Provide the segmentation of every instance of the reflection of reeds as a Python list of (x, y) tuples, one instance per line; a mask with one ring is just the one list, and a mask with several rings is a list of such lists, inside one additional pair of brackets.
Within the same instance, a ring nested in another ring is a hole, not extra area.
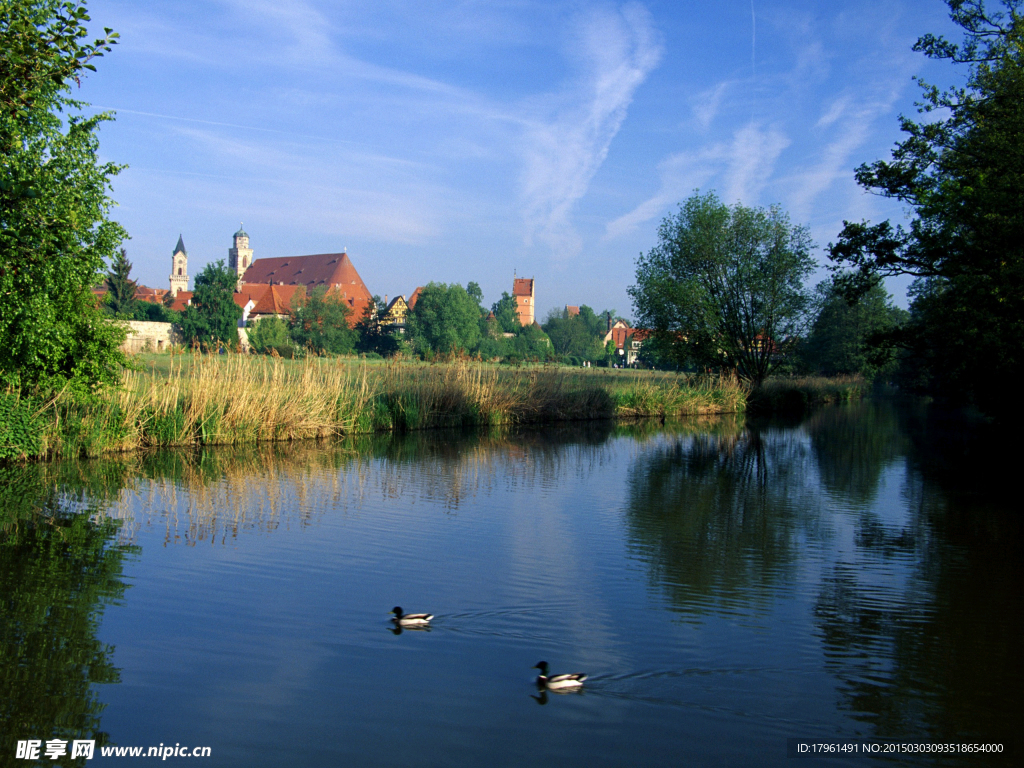
[(92, 404), (61, 397), (51, 406), (39, 456), (91, 456), (152, 446), (239, 444), (327, 437), (373, 431), (402, 431), (436, 427), (508, 424), (625, 417), (692, 415), (743, 411), (747, 392), (735, 379), (631, 372), (627, 375), (609, 375), (562, 368), (515, 369), (460, 362), (430, 366), (395, 363), (383, 365), (354, 365), (347, 361), (310, 358), (301, 363), (230, 355), (180, 358), (164, 376), (129, 371), (120, 387)]
[(305, 527), (328, 513), (358, 514), (365, 499), (376, 497), (414, 501), (419, 498), (455, 513), (466, 499), (510, 482), (551, 487), (566, 473), (601, 472), (606, 465), (609, 440), (626, 435), (641, 442), (708, 434), (723, 436), (737, 434), (743, 429), (742, 416), (705, 416), (660, 424), (653, 420), (598, 420), (559, 427), (494, 426), (483, 429), (349, 434), (327, 444), (313, 441), (251, 444), (228, 448), (193, 448), (128, 452), (99, 459), (0, 466), (0, 534), (46, 512), (45, 507), (56, 497), (63, 508), (87, 512), (99, 522), (109, 517), (118, 520), (118, 538), (121, 543), (133, 542), (142, 526), (164, 528), (165, 544), (228, 543), (246, 532), (271, 532), (279, 527)]

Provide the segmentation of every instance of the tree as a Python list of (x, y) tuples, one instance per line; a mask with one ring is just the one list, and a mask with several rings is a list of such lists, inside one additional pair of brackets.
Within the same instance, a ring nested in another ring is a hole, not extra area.
[(482, 290), (478, 283), (474, 281), (471, 281), (467, 284), (466, 289), (467, 293), (476, 304), (481, 307), (481, 315), (487, 315), (486, 310), (482, 309), (483, 295)]
[(104, 383), (116, 383), (128, 359), (119, 349), (127, 329), (105, 320), (90, 289), (101, 280), (106, 262), (127, 235), (123, 228), (108, 219), (110, 180), (122, 167), (98, 161), (97, 125), (112, 117), (106, 113), (84, 118), (80, 110), (86, 105), (68, 96), (84, 70), (95, 70), (92, 60), (111, 49), (117, 35), (107, 28), (104, 38), (86, 44), (88, 15), (82, 3), (57, 0), (0, 0), (0, 305), (0, 384), (25, 390), (49, 391), (67, 386), (74, 392), (91, 392)]
[(387, 305), (378, 295), (374, 295), (365, 308), (363, 316), (356, 324), (355, 328), (358, 338), (356, 345), (357, 350), (364, 353), (373, 353), (388, 357), (397, 353), (400, 348), (400, 341), (381, 321), (387, 310)]
[(291, 320), (291, 338), (300, 346), (319, 354), (349, 354), (354, 351), (357, 338), (356, 332), (349, 326), (350, 309), (337, 291), (328, 291), (325, 286), (318, 286), (305, 299), (299, 298), (294, 302)]
[(242, 308), (235, 303), (233, 296), (238, 280), (237, 274), (226, 266), (222, 259), (208, 264), (196, 278), (191, 303), (182, 314), (181, 326), (183, 339), (187, 345), (193, 346), (197, 345), (212, 351), (217, 351), (221, 344), (230, 348), (238, 347), (238, 322), (242, 315)]
[(493, 304), (491, 310), (494, 314), (498, 327), (502, 333), (516, 333), (521, 327), (517, 310), (517, 303), (515, 297), (503, 291), (501, 299)]
[(128, 261), (125, 248), (121, 248), (113, 259), (105, 281), (107, 289), (106, 304), (112, 313), (119, 316), (133, 316), (137, 305), (135, 297), (136, 291), (136, 283), (129, 278), (132, 264)]
[(553, 352), (558, 355), (569, 358), (574, 362), (587, 360), (596, 361), (603, 358), (604, 352), (601, 340), (605, 334), (597, 329), (604, 327), (604, 321), (595, 315), (589, 307), (584, 307), (587, 311), (585, 316), (581, 306), (579, 315), (570, 315), (564, 310), (551, 310), (542, 327), (550, 340)]
[(479, 305), (461, 285), (430, 282), (424, 287), (409, 318), (409, 331), (419, 352), (448, 354), (461, 351), (468, 352), (476, 349), (481, 338)]
[(173, 323), (181, 325), (181, 314), (170, 309), (168, 303), (164, 302), (159, 304), (147, 301), (136, 301), (133, 313), (131, 319), (140, 321)]
[(292, 355), (292, 344), (288, 324), (283, 320), (277, 317), (266, 317), (257, 321), (249, 321), (247, 334), (250, 346), (258, 354), (268, 354), (273, 350), (283, 357)]
[(891, 298), (879, 283), (867, 291), (854, 303), (850, 303), (844, 293), (841, 282), (830, 280), (819, 285), (816, 290), (818, 310), (803, 348), (802, 356), (807, 365), (817, 372), (826, 375), (860, 374), (870, 378), (880, 373), (891, 373), (896, 359), (894, 345), (885, 343), (906, 321), (908, 313), (893, 304)]
[(636, 284), (628, 289), (637, 311), (639, 327), (650, 329), (663, 348), (671, 351), (679, 363), (731, 368), (758, 385), (772, 370), (783, 347), (797, 334), (809, 298), (802, 282), (815, 266), (809, 252), (812, 246), (806, 227), (790, 224), (788, 216), (776, 205), (768, 209), (724, 205), (714, 193), (693, 195), (681, 205), (678, 214), (666, 217), (659, 228), (659, 244), (637, 260)]
[(933, 391), (961, 400), (972, 401), (991, 414), (1000, 411), (1012, 399), (1024, 365), (1019, 349), (1024, 327), (1024, 144), (1024, 33), (1019, 0), (1004, 0), (1005, 13), (988, 12), (980, 0), (948, 0), (953, 21), (965, 31), (964, 43), (958, 45), (927, 33), (916, 42), (914, 51), (967, 68), (965, 86), (942, 90), (918, 80), (924, 94), (918, 110), (929, 116), (919, 123), (901, 116), (901, 128), (907, 137), (897, 144), (890, 160), (861, 165), (855, 176), (863, 187), (908, 205), (916, 215), (906, 230), (887, 221), (879, 224), (847, 222), (829, 253), (839, 268), (854, 268), (844, 285), (851, 296), (864, 291), (881, 277), (902, 274), (917, 276), (911, 315), (901, 341)]

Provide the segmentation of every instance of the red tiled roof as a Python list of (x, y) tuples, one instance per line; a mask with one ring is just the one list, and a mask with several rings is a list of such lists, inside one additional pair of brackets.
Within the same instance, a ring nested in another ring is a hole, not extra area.
[(416, 302), (417, 302), (422, 290), (422, 286), (415, 289), (407, 303), (410, 311), (415, 307)]
[(568, 317), (578, 316), (580, 312), (579, 306), (566, 305), (566, 312)]
[(183, 311), (193, 296), (193, 292), (187, 291), (179, 291), (175, 297), (170, 309), (174, 311)]
[(300, 292), (304, 296), (306, 292), (305, 286), (289, 285), (285, 286), (269, 285), (250, 313), (254, 315), (290, 315), (293, 297)]
[(526, 296), (528, 297), (533, 295), (534, 281), (533, 279), (520, 278), (515, 278), (513, 282), (513, 296)]
[(351, 310), (350, 323), (355, 324), (372, 301), (372, 296), (346, 253), (336, 253), (299, 256), (256, 259), (243, 274), (244, 283), (274, 283), (280, 286), (303, 286), (309, 291), (321, 286), (338, 293)]
[(142, 285), (136, 286), (135, 300), (158, 304), (162, 303), (163, 299), (170, 292), (166, 289), (154, 288)]

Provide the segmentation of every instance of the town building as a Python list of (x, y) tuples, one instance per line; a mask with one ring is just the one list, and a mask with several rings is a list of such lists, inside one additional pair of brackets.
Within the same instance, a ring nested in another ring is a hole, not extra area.
[(643, 342), (650, 333), (646, 330), (633, 328), (621, 320), (613, 322), (609, 316), (608, 325), (608, 331), (603, 339), (605, 345), (613, 341), (617, 356), (621, 365), (631, 366), (637, 361)]
[(535, 290), (534, 279), (518, 278), (514, 276), (513, 285), (513, 295), (516, 301), (516, 310), (520, 324), (525, 327), (531, 325), (535, 322)]
[(387, 303), (387, 297), (385, 297), (385, 301), (386, 309), (380, 314), (379, 321), (380, 326), (386, 333), (395, 333), (404, 334), (406, 329), (408, 315), (411, 310), (403, 295), (399, 295), (393, 299), (390, 303)]

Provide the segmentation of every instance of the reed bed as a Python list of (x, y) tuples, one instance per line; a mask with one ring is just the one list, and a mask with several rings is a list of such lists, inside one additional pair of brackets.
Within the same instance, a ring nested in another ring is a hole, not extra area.
[(827, 377), (780, 377), (768, 379), (759, 387), (749, 393), (749, 406), (751, 411), (790, 412), (799, 412), (811, 407), (828, 404), (859, 401), (869, 394), (871, 385), (863, 378), (858, 376)]
[(129, 371), (120, 386), (87, 403), (60, 395), (46, 404), (17, 403), (27, 437), (9, 440), (1, 459), (89, 456), (160, 446), (244, 444), (333, 437), (348, 434), (443, 427), (535, 423), (623, 417), (675, 416), (743, 412), (747, 391), (736, 379), (633, 372), (615, 375), (557, 367), (518, 369), (466, 362), (426, 365), (401, 363), (355, 365), (346, 360), (310, 358), (300, 363), (265, 357), (181, 355), (161, 374)]

